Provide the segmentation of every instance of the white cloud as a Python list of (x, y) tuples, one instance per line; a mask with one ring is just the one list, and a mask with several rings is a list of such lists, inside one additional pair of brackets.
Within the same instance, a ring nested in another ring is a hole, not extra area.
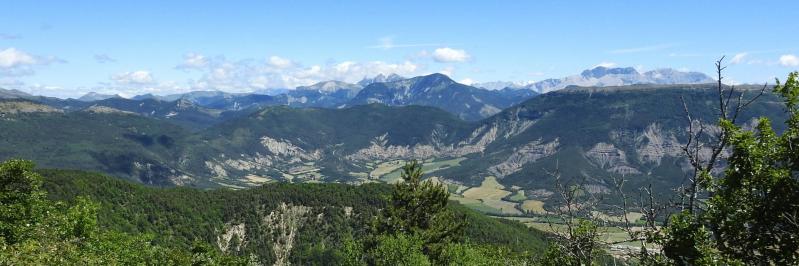
[(200, 69), (206, 67), (208, 64), (208, 60), (204, 55), (195, 53), (189, 53), (185, 55), (184, 54), (184, 59), (183, 63), (177, 66), (177, 68), (186, 69)]
[(31, 65), (38, 64), (38, 60), (32, 55), (20, 50), (18, 50), (12, 47), (4, 50), (0, 51), (0, 68), (12, 68), (20, 66)]
[(799, 66), (799, 59), (796, 55), (790, 54), (785, 54), (787, 55), (782, 55), (779, 59), (779, 61), (780, 65), (784, 66), (791, 67)]
[(743, 63), (745, 58), (748, 56), (748, 53), (744, 52), (742, 53), (735, 54), (731, 60), (731, 64), (736, 64)]
[[(231, 92), (249, 92), (266, 89), (281, 88), (291, 89), (329, 80), (337, 80), (352, 83), (358, 82), (365, 77), (372, 77), (379, 74), (397, 74), (403, 76), (415, 76), (425, 73), (426, 66), (410, 60), (395, 62), (373, 61), (362, 62), (356, 61), (342, 61), (306, 66), (292, 59), (275, 56), (259, 60), (253, 59), (231, 60), (221, 56), (208, 56), (200, 54), (186, 54), (176, 68), (188, 70), (195, 76), (184, 81), (160, 81), (148, 70), (139, 70), (119, 73), (110, 76), (108, 82), (100, 82), (91, 87), (64, 89), (65, 91), (45, 90), (40, 86), (38, 90), (49, 95), (58, 96), (78, 97), (83, 93), (90, 91), (131, 96), (149, 93), (162, 95), (201, 90), (219, 90)], [(0, 84), (7, 88), (32, 88), (30, 84), (24, 84), (8, 75), (4, 76), (0, 67)]]
[(66, 61), (53, 56), (37, 56), (15, 48), (11, 47), (12, 48), (0, 49), (0, 76), (5, 76), (7, 77), (33, 75), (35, 72), (34, 67), (48, 65), (54, 63), (65, 63)]
[(117, 74), (112, 76), (111, 79), (118, 84), (125, 85), (146, 85), (153, 84), (155, 81), (150, 72), (143, 70), (127, 72)]
[(471, 85), (478, 82), (476, 82), (476, 81), (470, 78), (466, 78), (461, 80), (460, 79), (459, 83), (467, 85)]
[(612, 68), (618, 65), (614, 62), (602, 62), (594, 66), (594, 68), (599, 67)]
[(412, 75), (417, 73), (423, 66), (409, 61), (398, 63), (390, 63), (379, 61), (362, 62), (350, 61), (333, 62), (322, 65), (303, 66), (295, 61), (277, 56), (272, 56), (263, 61), (257, 60), (249, 60), (231, 61), (222, 56), (212, 58), (204, 57), (203, 67), (193, 67), (193, 69), (201, 71), (201, 75), (198, 79), (189, 81), (187, 86), (195, 90), (222, 90), (238, 92), (244, 92), (272, 88), (294, 88), (298, 86), (304, 86), (327, 80), (336, 80), (354, 83), (365, 77), (369, 77), (379, 74), (387, 75), (393, 73), (401, 75)]
[(434, 50), (433, 55), (434, 60), (438, 62), (445, 62), (443, 63), (452, 62), (464, 62), (470, 59), (471, 57), (465, 50), (459, 49), (454, 49), (447, 47), (442, 48), (438, 48)]
[(269, 59), (269, 64), (274, 67), (279, 68), (285, 68), (290, 67), (293, 65), (292, 61), (278, 56), (271, 56)]

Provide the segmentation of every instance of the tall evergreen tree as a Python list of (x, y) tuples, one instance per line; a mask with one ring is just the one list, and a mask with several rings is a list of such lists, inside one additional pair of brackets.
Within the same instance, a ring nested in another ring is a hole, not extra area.
[(422, 169), (421, 164), (414, 160), (404, 166), (401, 175), (402, 182), (397, 183), (389, 199), (389, 203), (375, 224), (374, 228), (377, 235), (386, 234), (404, 234), (420, 238), (423, 242), (423, 251), (432, 261), (441, 263), (441, 253), (447, 244), (459, 240), (463, 232), (464, 224), (447, 207), (449, 195), (444, 185), (422, 180)]

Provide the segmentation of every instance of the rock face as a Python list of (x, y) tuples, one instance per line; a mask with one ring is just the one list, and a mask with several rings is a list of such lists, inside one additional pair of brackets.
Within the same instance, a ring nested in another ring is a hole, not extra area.
[(663, 128), (658, 123), (653, 123), (645, 129), (645, 131), (635, 139), (636, 143), (636, 152), (640, 161), (660, 165), (662, 159), (667, 156), (675, 157), (680, 155), (682, 152), (681, 148), (683, 144), (680, 143), (673, 132), (664, 132)]
[(556, 139), (550, 142), (544, 143), (540, 140), (533, 141), (515, 150), (506, 160), (499, 164), (492, 166), (487, 170), (498, 178), (502, 178), (508, 175), (518, 172), (525, 164), (539, 160), (539, 159), (553, 155), (557, 150), (559, 144), (558, 139)]
[(288, 259), (295, 242), (296, 236), (298, 231), (305, 223), (308, 219), (311, 208), (304, 206), (296, 206), (284, 203), (281, 203), (276, 210), (273, 211), (263, 219), (263, 223), (266, 228), (271, 234), (273, 238), (273, 251), (276, 259), (274, 265), (289, 265)]
[(608, 143), (604, 143), (600, 142), (595, 145), (589, 151), (585, 152), (585, 156), (593, 163), (600, 168), (605, 169), (612, 173), (624, 175), (635, 174), (639, 174), (640, 171), (630, 166), (630, 165), (627, 161), (627, 157), (625, 152)]
[[(245, 246), (247, 241), (246, 228), (244, 223), (236, 224), (231, 224), (229, 223), (225, 225), (225, 229), (223, 233), (217, 236), (217, 245), (223, 252), (227, 252), (230, 250), (240, 251), (242, 246)], [(233, 243), (230, 242), (236, 237), (237, 241)], [(232, 243), (235, 246), (231, 246)]]
[(291, 162), (298, 159), (312, 161), (320, 159), (320, 151), (307, 152), (301, 148), (292, 144), (290, 141), (283, 141), (274, 139), (264, 135), (261, 139), (261, 144), (271, 153), (275, 156), (287, 159)]

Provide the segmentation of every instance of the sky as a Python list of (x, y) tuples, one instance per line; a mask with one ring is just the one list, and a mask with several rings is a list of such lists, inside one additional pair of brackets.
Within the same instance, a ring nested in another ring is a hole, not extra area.
[(527, 82), (578, 74), (583, 70), (598, 66), (634, 67), (640, 70), (667, 68), (713, 73), (713, 61), (724, 55), (728, 66), (725, 81), (732, 83), (770, 83), (799, 68), (799, 22), (796, 18), (799, 1), (685, 1), (252, 1), (67, 1), (0, 1), (0, 88), (17, 89), (34, 94), (61, 97), (77, 97), (90, 91), (131, 96), (144, 93), (166, 94), (200, 90), (247, 92), (307, 85), (326, 80), (357, 81), (367, 76), (396, 73), (407, 77), (438, 72), (464, 83), (499, 81)]

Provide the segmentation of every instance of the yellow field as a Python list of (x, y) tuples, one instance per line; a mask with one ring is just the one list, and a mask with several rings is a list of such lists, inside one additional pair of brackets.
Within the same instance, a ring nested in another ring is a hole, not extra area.
[(481, 185), (482, 186), (469, 188), (465, 190), (461, 193), (462, 199), (458, 199), (462, 204), (481, 211), (494, 213), (513, 214), (523, 214), (516, 207), (517, 203), (501, 200), (505, 197), (511, 194), (512, 192), (504, 190), (504, 186), (498, 183), (493, 175), (485, 178)]
[(256, 185), (269, 182), (273, 180), (267, 177), (264, 177), (250, 174), (250, 175), (245, 176), (246, 182), (251, 184)]
[(537, 200), (526, 200), (521, 204), (521, 208), (526, 211), (535, 212), (533, 213), (541, 214), (546, 213), (545, 209), (543, 208), (544, 204), (544, 202)]
[(377, 165), (376, 166), (374, 170), (369, 174), (370, 177), (376, 179), (384, 175), (392, 172), (400, 168), (405, 165), (406, 162), (403, 160), (393, 160), (395, 161), (390, 161), (381, 163)]
[(483, 199), (501, 199), (506, 196), (511, 194), (511, 192), (504, 190), (504, 186), (500, 184), (496, 181), (496, 178), (492, 176), (489, 176), (485, 178), (480, 187), (474, 187), (467, 190), (463, 192), (463, 196), (468, 198)]

